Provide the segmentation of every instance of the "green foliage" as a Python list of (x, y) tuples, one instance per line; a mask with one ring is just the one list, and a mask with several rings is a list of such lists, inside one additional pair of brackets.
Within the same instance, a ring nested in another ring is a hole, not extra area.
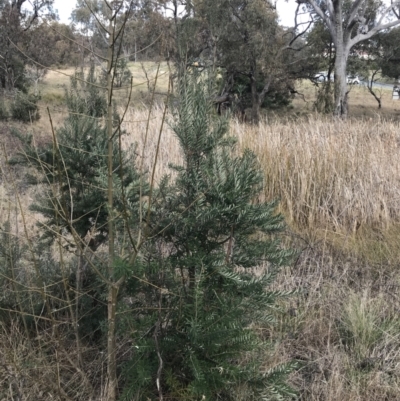
[(86, 79), (83, 72), (84, 71), (77, 72), (73, 78), (72, 76), (70, 90), (65, 92), (66, 103), (70, 113), (74, 113), (81, 114), (92, 117), (102, 117), (106, 115), (107, 109), (107, 102), (105, 96), (100, 93), (100, 91), (95, 74), (95, 68), (94, 64), (91, 64)]
[[(40, 321), (42, 330), (49, 324), (50, 318), (68, 321), (73, 326), (73, 317), (69, 312), (70, 302), (76, 300), (76, 294), (79, 294), (79, 302), (74, 307), (74, 312), (85, 318), (79, 321), (79, 334), (84, 341), (93, 345), (102, 338), (102, 326), (106, 317), (105, 285), (94, 272), (89, 269), (80, 269), (78, 256), (69, 257), (69, 263), (64, 265), (54, 259), (51, 249), (38, 242), (34, 248), (35, 260), (33, 260), (27, 246), (11, 232), (8, 220), (0, 229), (0, 322), (7, 322), (18, 320), (30, 331), (34, 332), (37, 328), (34, 315), (49, 319)], [(96, 267), (104, 273), (105, 267), (98, 263)], [(81, 276), (79, 284), (76, 273), (79, 268)], [(42, 293), (43, 283), (46, 283), (46, 291)], [(44, 296), (50, 309), (47, 308), (44, 302)]]
[(153, 385), (159, 380), (160, 390), (166, 399), (205, 400), (235, 400), (237, 388), (245, 385), (248, 390), (243, 400), (269, 399), (294, 395), (284, 379), (294, 366), (272, 367), (269, 371), (261, 366), (268, 349), (267, 344), (253, 327), (259, 324), (266, 328), (274, 322), (278, 299), (288, 294), (267, 289), (275, 279), (279, 267), (288, 262), (293, 255), (292, 251), (282, 249), (276, 236), (283, 228), (283, 218), (275, 212), (276, 202), (257, 202), (263, 183), (263, 178), (255, 155), (249, 151), (238, 157), (233, 149), (234, 139), (227, 136), (228, 122), (215, 117), (209, 91), (200, 80), (186, 78), (181, 84), (179, 108), (176, 112), (173, 128), (180, 144), (184, 159), (183, 166), (172, 166), (177, 178), (172, 185), (166, 177), (158, 189), (148, 224), (154, 234), (143, 249), (143, 255), (131, 269), (132, 275), (128, 281), (127, 290), (131, 295), (133, 320), (129, 323), (135, 332), (133, 358), (125, 367), (125, 397), (143, 400), (154, 397), (158, 390)]
[[(290, 93), (287, 86), (287, 82), (280, 82), (273, 82), (262, 103), (261, 107), (268, 109), (278, 109), (284, 107), (289, 106), (291, 101)], [(251, 87), (250, 79), (245, 76), (239, 75), (235, 77), (235, 81), (232, 92), (238, 95), (244, 108), (249, 108), (252, 106)], [(265, 77), (259, 76), (259, 80), (257, 82), (257, 91), (261, 92), (266, 83)]]
[(9, 113), (6, 106), (4, 99), (3, 97), (0, 101), (0, 121), (7, 120), (9, 117)]
[[(42, 224), (48, 237), (52, 239), (59, 232), (67, 232), (83, 238), (91, 231), (91, 248), (96, 249), (107, 237), (107, 221), (109, 212), (107, 208), (107, 164), (108, 138), (102, 117), (106, 108), (105, 98), (98, 93), (93, 67), (83, 84), (80, 74), (71, 80), (71, 88), (66, 94), (66, 98), (69, 114), (62, 127), (58, 129), (54, 143), (44, 145), (42, 149), (36, 149), (29, 137), (23, 138), (25, 145), (24, 153), (13, 159), (13, 163), (31, 164), (35, 175), (28, 176), (31, 183), (45, 183), (43, 192), (30, 209), (42, 214), (46, 218)], [(134, 166), (133, 150), (120, 150), (118, 144), (118, 136), (123, 134), (116, 123), (114, 139), (113, 164), (116, 199), (114, 206), (117, 213), (122, 213), (127, 204), (135, 205), (139, 195), (138, 184), (138, 175)]]
[[(114, 87), (120, 88), (124, 85), (129, 86), (132, 74), (131, 73), (128, 66), (128, 61), (126, 57), (118, 57), (114, 62), (115, 74), (113, 83)], [(107, 70), (103, 69), (101, 74), (101, 78), (104, 85), (106, 85), (107, 77)]]
[(400, 78), (400, 47), (399, 43), (400, 35), (400, 28), (396, 28), (386, 32), (381, 33), (379, 37), (377, 42), (380, 46), (378, 51), (381, 51), (379, 60), (382, 70), (382, 74), (388, 77), (398, 79)]
[(335, 58), (335, 50), (329, 31), (321, 21), (317, 21), (313, 26), (312, 30), (307, 34), (307, 41), (305, 49), (305, 59), (301, 62), (310, 69), (310, 78), (320, 71), (329, 71), (333, 74)]
[(132, 75), (128, 67), (128, 63), (126, 58), (122, 57), (117, 59), (115, 67), (115, 86), (118, 87), (129, 84)]
[(38, 120), (40, 116), (37, 103), (39, 99), (39, 97), (32, 94), (27, 94), (20, 92), (18, 92), (12, 104), (10, 109), (11, 117), (15, 120), (21, 121), (26, 123)]

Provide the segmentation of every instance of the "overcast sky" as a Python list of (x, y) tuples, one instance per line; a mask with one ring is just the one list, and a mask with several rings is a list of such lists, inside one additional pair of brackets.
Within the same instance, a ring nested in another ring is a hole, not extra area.
[[(285, 26), (293, 26), (294, 16), (296, 5), (295, 0), (277, 0), (277, 9), (279, 16), (281, 24)], [(69, 24), (69, 18), (72, 10), (76, 4), (75, 0), (54, 0), (54, 8), (57, 9), (60, 17), (60, 21), (64, 23)]]
[(76, 3), (75, 0), (55, 0), (54, 3), (54, 8), (58, 10), (60, 21), (64, 23), (69, 24), (69, 19), (71, 12), (74, 7)]

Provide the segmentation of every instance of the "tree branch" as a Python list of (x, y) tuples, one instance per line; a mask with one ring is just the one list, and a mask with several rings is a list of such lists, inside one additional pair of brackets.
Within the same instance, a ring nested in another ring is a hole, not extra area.
[(352, 25), (353, 20), (355, 22), (354, 20), (358, 12), (358, 10), (363, 1), (366, 1), (364, 0), (355, 0), (352, 7), (350, 11), (350, 14), (346, 24), (346, 31), (351, 25), (350, 31), (354, 25), (353, 23)]
[(395, 7), (396, 5), (399, 6), (400, 9), (400, 6), (397, 1), (397, 4), (392, 2), (394, 1), (392, 0), (391, 0), (391, 4), (393, 7), (393, 11), (395, 15), (399, 20), (400, 18), (400, 14), (399, 12), (395, 10)]
[[(332, 38), (336, 37), (335, 33), (335, 29), (333, 24), (329, 16), (324, 13), (315, 0), (308, 0), (308, 3), (312, 6), (314, 10), (323, 20), (327, 26), (331, 34)], [(333, 8), (331, 0), (327, 0), (328, 7), (329, 11), (329, 14), (333, 16), (334, 15)]]
[(310, 14), (311, 19), (310, 21), (302, 23), (298, 23), (297, 19), (298, 15), (299, 7), (300, 7), (300, 3), (299, 3), (296, 9), (295, 16), (295, 25), (293, 28), (292, 32), (294, 33), (300, 25), (303, 25), (308, 24), (306, 28), (302, 31), (300, 32), (291, 39), (287, 46), (285, 46), (286, 49), (290, 49), (292, 44), (300, 37), (306, 33), (311, 26), (314, 21), (314, 20)]
[(358, 33), (355, 37), (350, 40), (348, 44), (348, 48), (351, 49), (353, 46), (362, 41), (369, 39), (377, 33), (382, 30), (384, 30), (395, 26), (400, 24), (400, 19), (391, 22), (383, 25), (379, 24), (372, 28), (368, 33), (364, 34)]

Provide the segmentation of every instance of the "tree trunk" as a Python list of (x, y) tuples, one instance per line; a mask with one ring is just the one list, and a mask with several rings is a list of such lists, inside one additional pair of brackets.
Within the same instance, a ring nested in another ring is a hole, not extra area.
[(340, 57), (338, 53), (336, 57), (335, 68), (335, 88), (334, 92), (335, 98), (335, 104), (334, 115), (343, 119), (346, 119), (348, 114), (348, 91), (346, 79), (346, 72), (347, 58), (344, 54), (340, 55)]
[(257, 88), (256, 81), (253, 75), (250, 77), (251, 83), (251, 94), (252, 102), (251, 119), (251, 123), (254, 124), (259, 124), (261, 104), (259, 95), (257, 91)]
[(116, 325), (116, 308), (118, 289), (113, 282), (114, 278), (114, 233), (113, 210), (113, 199), (114, 195), (113, 186), (113, 124), (113, 111), (112, 104), (114, 71), (113, 64), (115, 56), (115, 46), (113, 26), (113, 19), (110, 18), (108, 27), (109, 37), (109, 42), (107, 58), (107, 122), (108, 148), (108, 201), (107, 205), (109, 214), (108, 219), (108, 278), (110, 282), (108, 285), (108, 322), (107, 345), (107, 370), (108, 382), (107, 401), (116, 401), (117, 379), (116, 350), (116, 335), (115, 331)]
[(335, 16), (335, 25), (336, 37), (334, 41), (336, 50), (335, 65), (335, 79), (334, 92), (335, 102), (334, 115), (343, 119), (347, 119), (348, 109), (348, 94), (346, 78), (347, 60), (349, 52), (347, 42), (348, 40), (345, 41), (345, 34), (343, 29), (342, 10), (342, 0), (335, 0), (333, 4)]
[(379, 70), (377, 70), (372, 73), (372, 75), (371, 80), (367, 79), (367, 87), (369, 91), (374, 97), (378, 103), (378, 109), (381, 109), (381, 102), (382, 92), (380, 97), (378, 97), (378, 96), (373, 89), (373, 85), (375, 81), (375, 77)]

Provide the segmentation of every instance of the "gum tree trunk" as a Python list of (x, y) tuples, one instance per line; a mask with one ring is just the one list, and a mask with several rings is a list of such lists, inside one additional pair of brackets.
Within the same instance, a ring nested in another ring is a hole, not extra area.
[(331, 38), (335, 45), (336, 56), (335, 63), (335, 100), (334, 115), (341, 118), (346, 119), (348, 112), (348, 91), (346, 79), (346, 74), (347, 62), (350, 50), (358, 43), (368, 40), (380, 31), (388, 29), (400, 24), (399, 1), (393, 1), (385, 7), (370, 7), (366, 0), (350, 0), (348, 3), (348, 8), (345, 14), (342, 7), (344, 0), (324, 0), (322, 3), (317, 0), (299, 0), (298, 3), (308, 3), (322, 20), (330, 32)]
[(347, 57), (346, 50), (342, 48), (338, 47), (335, 63), (335, 73), (334, 92), (335, 102), (334, 115), (343, 118), (347, 118), (348, 112), (348, 93), (349, 93), (346, 80), (346, 75)]
[(335, 99), (334, 115), (343, 119), (347, 118), (348, 112), (348, 92), (346, 79), (346, 75), (348, 52), (347, 40), (344, 36), (342, 14), (342, 0), (333, 0), (333, 6), (335, 18), (335, 31), (336, 35), (335, 46), (336, 51), (335, 66), (334, 101)]

